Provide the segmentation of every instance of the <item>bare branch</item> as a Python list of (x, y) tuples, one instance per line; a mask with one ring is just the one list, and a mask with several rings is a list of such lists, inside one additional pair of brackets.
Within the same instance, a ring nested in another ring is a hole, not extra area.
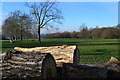
[(56, 18), (52, 18), (44, 22), (41, 26), (42, 29), (48, 22), (49, 22), (53, 20), (57, 19), (57, 16)]
[(59, 9), (57, 9), (56, 5), (55, 7), (56, 1), (52, 2), (48, 2), (50, 1), (48, 0), (45, 2), (40, 2), (40, 4), (35, 3), (31, 5), (28, 5), (27, 3), (27, 7), (29, 7), (31, 9), (36, 21), (37, 21), (38, 27), (38, 36), (40, 41), (40, 29), (46, 27), (45, 25), (51, 24), (49, 23), (53, 21), (58, 23), (62, 22), (60, 20), (62, 19), (61, 12)]
[[(41, 24), (42, 25), (45, 19), (47, 13), (50, 9), (55, 3), (53, 3), (49, 6), (50, 5), (46, 5), (46, 7), (44, 13)], [(51, 3), (46, 2), (49, 4)]]

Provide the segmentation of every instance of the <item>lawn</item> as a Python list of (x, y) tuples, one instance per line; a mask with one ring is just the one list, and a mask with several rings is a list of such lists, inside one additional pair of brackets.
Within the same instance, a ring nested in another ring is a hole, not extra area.
[(120, 55), (118, 54), (119, 52), (119, 48), (118, 46), (120, 42), (119, 43), (118, 39), (79, 39), (71, 38), (73, 39), (69, 38), (64, 38), (60, 39), (42, 39), (42, 43), (37, 42), (32, 39), (22, 41), (18, 40), (14, 42), (16, 43), (13, 43), (13, 44), (8, 41), (10, 40), (5, 40), (1, 41), (2, 45), (2, 51), (6, 51), (13, 48), (17, 46), (20, 47), (24, 47), (28, 48), (42, 46), (40, 47), (45, 46), (50, 46), (65, 45), (78, 45), (78, 47), (80, 51), (80, 63), (89, 64), (97, 64), (107, 62), (110, 58), (112, 56), (120, 58)]

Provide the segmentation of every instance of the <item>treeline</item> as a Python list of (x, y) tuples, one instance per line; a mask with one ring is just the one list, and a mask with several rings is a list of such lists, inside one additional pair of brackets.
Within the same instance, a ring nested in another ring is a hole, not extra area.
[[(59, 33), (61, 32), (48, 34), (45, 35), (41, 34), (42, 35), (38, 34), (39, 29), (38, 31), (37, 27), (38, 29), (37, 25), (38, 26), (37, 24), (31, 16), (18, 10), (19, 11), (17, 11), (10, 13), (8, 19), (7, 17), (3, 23), (2, 28), (2, 39), (9, 38), (11, 40), (15, 40), (19, 39), (24, 40), (22, 39), (38, 38), (38, 35), (40, 35), (40, 38), (84, 38), (99, 39), (101, 38), (106, 39), (118, 39), (120, 36), (120, 24), (116, 25), (118, 26), (111, 27), (107, 27), (97, 28), (99, 27), (93, 28), (89, 28), (84, 24), (83, 23), (80, 27), (80, 31), (78, 32), (75, 31), (71, 32), (65, 32)], [(52, 26), (51, 28), (53, 28)]]
[(84, 38), (99, 39), (101, 38), (106, 39), (118, 39), (120, 36), (120, 29), (117, 27), (109, 27), (97, 28), (89, 29), (86, 27), (83, 28), (79, 31), (81, 32), (72, 31), (74, 32), (65, 32), (59, 33), (61, 32), (55, 33), (47, 34), (46, 33), (45, 38)]

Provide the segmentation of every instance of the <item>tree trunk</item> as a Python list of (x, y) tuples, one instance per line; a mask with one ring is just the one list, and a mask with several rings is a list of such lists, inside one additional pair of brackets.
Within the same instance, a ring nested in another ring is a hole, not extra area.
[(40, 30), (40, 26), (38, 26), (38, 41), (41, 42)]
[(22, 26), (21, 29), (21, 33), (20, 38), (21, 36), (21, 42), (23, 40), (22, 36), (23, 38), (22, 33)]
[(54, 79), (52, 80), (56, 79), (55, 80), (57, 79), (57, 75), (56, 64), (54, 60), (54, 59), (51, 54), (47, 53), (43, 53), (29, 52), (19, 52), (13, 49), (14, 50), (11, 50), (7, 51), (2, 65), (2, 78), (3, 78), (2, 80), (10, 79), (17, 80), (30, 80), (34, 79), (37, 80), (35, 79), (39, 80), (44, 79), (44, 80), (48, 79), (46, 80), (52, 79), (50, 80)]
[(22, 35), (21, 33), (21, 42), (23, 40)]
[(17, 31), (16, 29), (15, 40), (17, 40)]
[(17, 40), (17, 36), (16, 35), (15, 40)]
[(12, 36), (11, 35), (10, 40), (12, 40)]

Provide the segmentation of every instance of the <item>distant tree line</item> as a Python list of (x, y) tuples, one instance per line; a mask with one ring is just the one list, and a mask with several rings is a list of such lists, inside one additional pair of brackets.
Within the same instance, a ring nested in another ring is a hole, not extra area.
[(65, 32), (59, 33), (61, 32), (55, 33), (47, 34), (46, 33), (45, 38), (86, 38), (97, 39), (101, 39), (99, 38), (104, 39), (118, 39), (120, 36), (120, 29), (117, 25), (116, 27), (107, 27), (97, 28), (89, 29), (86, 27), (82, 27), (84, 28), (80, 29), (80, 32), (72, 31), (74, 32)]

